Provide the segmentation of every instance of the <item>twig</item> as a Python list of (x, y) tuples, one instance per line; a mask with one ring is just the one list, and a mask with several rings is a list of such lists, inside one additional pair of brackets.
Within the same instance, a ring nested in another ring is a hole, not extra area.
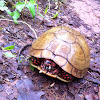
[(100, 74), (100, 70), (99, 69), (91, 68), (92, 67), (88, 68), (92, 71), (96, 72)]
[(89, 77), (89, 76), (85, 78), (87, 81), (90, 81), (94, 83), (100, 84), (100, 81), (92, 77)]
[[(31, 26), (32, 25), (30, 25), (24, 21), (16, 21), (19, 22), (26, 24), (34, 33), (36, 38), (37, 38), (37, 35), (35, 31)], [(13, 20), (5, 19), (0, 19), (1, 20), (6, 20), (14, 22)]]
[(20, 59), (20, 57), (21, 53), (28, 47), (33, 45), (31, 44), (27, 44), (20, 49), (16, 59), (19, 65)]

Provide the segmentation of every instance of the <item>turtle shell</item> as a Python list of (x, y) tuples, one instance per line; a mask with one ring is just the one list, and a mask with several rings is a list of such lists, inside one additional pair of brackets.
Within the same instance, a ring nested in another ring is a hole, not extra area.
[[(58, 26), (60, 27), (55, 27), (47, 31), (35, 40), (33, 43), (29, 53), (30, 55), (39, 58), (44, 58), (53, 60), (56, 64), (57, 64), (65, 71), (74, 76), (78, 78), (82, 78), (86, 73), (89, 67), (90, 61), (90, 53), (88, 45), (86, 41), (85, 40), (84, 36), (78, 32), (68, 27), (64, 26)], [(51, 76), (53, 75), (48, 75)], [(40, 68), (39, 70), (41, 70)]]

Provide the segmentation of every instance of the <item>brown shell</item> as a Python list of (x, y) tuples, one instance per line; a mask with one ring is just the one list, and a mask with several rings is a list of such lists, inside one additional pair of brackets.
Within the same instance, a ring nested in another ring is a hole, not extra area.
[(38, 38), (33, 42), (32, 47), (29, 54), (32, 56), (40, 58), (44, 58), (53, 60), (56, 64), (57, 64), (65, 71), (69, 73), (78, 78), (82, 78), (86, 73), (89, 67), (90, 61), (90, 53), (88, 45), (84, 38), (84, 36), (78, 32), (68, 27), (62, 26), (58, 26), (60, 27), (55, 27), (47, 31)]

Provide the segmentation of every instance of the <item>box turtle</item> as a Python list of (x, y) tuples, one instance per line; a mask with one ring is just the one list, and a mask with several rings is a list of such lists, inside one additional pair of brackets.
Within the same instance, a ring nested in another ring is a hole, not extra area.
[(35, 40), (32, 44), (32, 46), (29, 53), (31, 56), (31, 65), (39, 70), (43, 73), (47, 75), (58, 79), (65, 82), (69, 82), (73, 80), (75, 76), (77, 78), (82, 78), (86, 73), (88, 70), (90, 62), (90, 53), (88, 45), (84, 38), (84, 36), (78, 32), (68, 27), (64, 26), (57, 26), (59, 27), (55, 27), (47, 31)]

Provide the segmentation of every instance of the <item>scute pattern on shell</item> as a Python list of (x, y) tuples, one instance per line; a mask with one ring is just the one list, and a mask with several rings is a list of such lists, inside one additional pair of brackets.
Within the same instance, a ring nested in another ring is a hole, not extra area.
[(33, 42), (32, 47), (30, 51), (30, 55), (35, 57), (42, 58), (50, 59), (54, 61), (57, 64), (65, 71), (69, 73), (78, 78), (82, 78), (86, 73), (88, 69), (90, 62), (90, 54), (88, 45), (85, 40), (83, 35), (76, 31), (68, 27), (62, 26), (58, 26), (60, 27), (55, 27), (49, 30), (43, 34), (36, 40)]

